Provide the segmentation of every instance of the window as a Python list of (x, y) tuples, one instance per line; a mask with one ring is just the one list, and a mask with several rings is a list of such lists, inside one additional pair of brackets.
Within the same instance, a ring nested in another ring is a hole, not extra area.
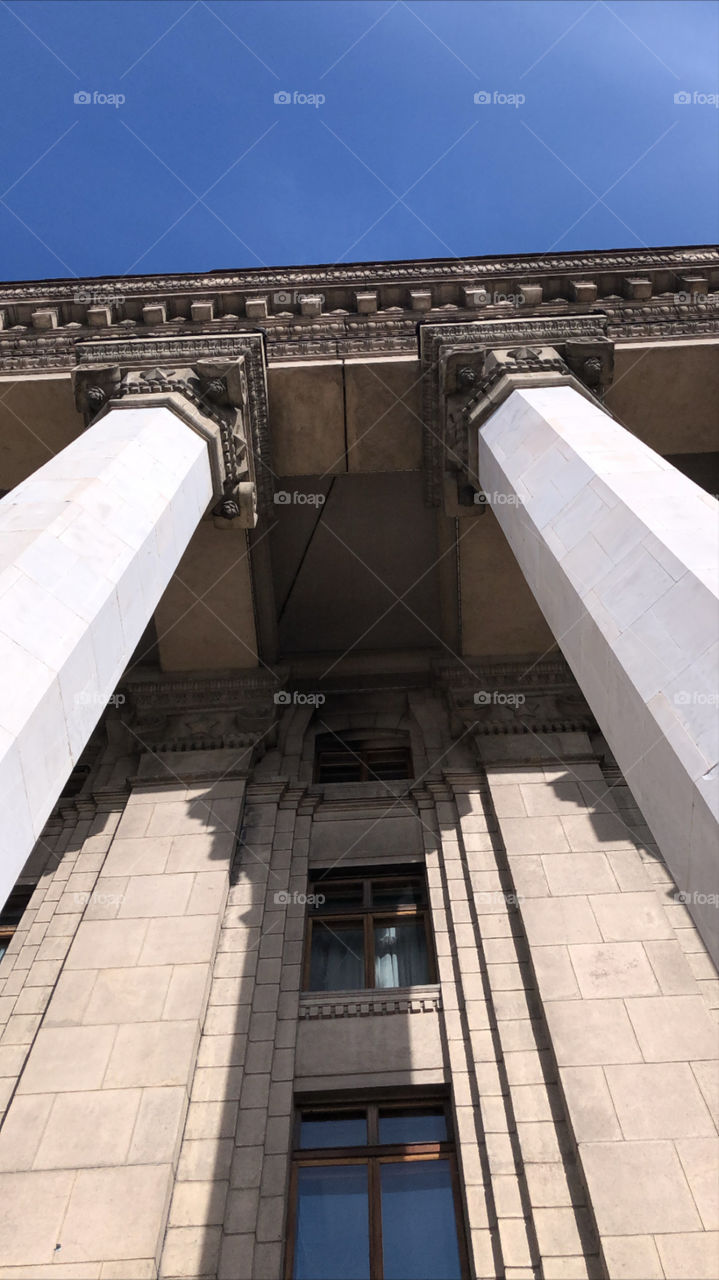
[(13, 890), (0, 914), (0, 961), (4, 955), (8, 945), (28, 905), (36, 886), (34, 885), (21, 886)]
[(310, 906), (303, 989), (313, 991), (330, 991), (404, 987), (425, 984), (434, 979), (425, 880), (415, 869), (406, 872), (394, 869), (390, 874), (375, 873), (350, 879), (328, 875), (316, 877), (310, 884)]
[(286, 1274), (287, 1280), (459, 1280), (466, 1275), (458, 1192), (458, 1179), (446, 1103), (439, 1101), (420, 1103), (393, 1102), (301, 1109), (296, 1120)]
[(322, 783), (339, 783), (407, 779), (413, 777), (409, 741), (407, 733), (366, 735), (349, 733), (345, 734), (329, 733), (318, 735), (315, 740), (316, 761), (315, 781)]

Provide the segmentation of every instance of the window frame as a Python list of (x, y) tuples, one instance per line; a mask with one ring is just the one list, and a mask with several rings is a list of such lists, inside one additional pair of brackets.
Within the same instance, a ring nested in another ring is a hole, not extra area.
[[(324, 883), (330, 886), (362, 884), (361, 904), (351, 903), (346, 908), (338, 907), (323, 914), (322, 908), (308, 907), (304, 954), (302, 969), (302, 991), (306, 994), (319, 995), (332, 990), (325, 988), (314, 989), (310, 984), (314, 924), (350, 923), (363, 929), (365, 987), (350, 988), (359, 991), (389, 991), (406, 989), (399, 987), (378, 987), (375, 983), (374, 927), (378, 924), (390, 925), (402, 920), (421, 920), (423, 925), (427, 971), (426, 985), (437, 983), (437, 966), (431, 924), (431, 912), (424, 866), (419, 870), (412, 868), (403, 874), (394, 867), (378, 872), (366, 868), (355, 876), (325, 877)], [(394, 910), (372, 905), (372, 887), (374, 883), (405, 885), (408, 880), (417, 882), (421, 892), (421, 902), (398, 906)], [(308, 897), (321, 892), (322, 879), (310, 874)]]
[[(407, 732), (386, 737), (368, 732), (356, 731), (355, 737), (351, 731), (318, 735), (315, 739), (313, 782), (323, 785), (345, 785), (370, 782), (381, 783), (396, 781), (407, 781), (413, 779), (413, 764), (410, 738)], [(382, 777), (373, 770), (373, 757), (390, 754), (403, 761), (404, 771), (388, 777)], [(348, 779), (327, 777), (323, 771), (332, 763), (341, 765), (344, 757), (348, 767), (352, 761), (359, 769), (359, 777)], [(329, 738), (337, 745), (328, 745)], [(331, 762), (326, 757), (337, 757)]]
[[(382, 1226), (380, 1169), (382, 1164), (446, 1159), (450, 1173), (461, 1280), (468, 1280), (470, 1273), (461, 1184), (450, 1100), (444, 1096), (402, 1097), (362, 1099), (358, 1101), (301, 1103), (295, 1107), (292, 1130), (292, 1148), (283, 1280), (293, 1280), (298, 1210), (298, 1170), (303, 1167), (366, 1165), (368, 1170), (367, 1180), (370, 1280), (383, 1280)], [(316, 1111), (325, 1114), (364, 1110), (367, 1117), (367, 1145), (350, 1147), (300, 1148), (301, 1117)], [(445, 1141), (426, 1143), (379, 1143), (379, 1112), (421, 1110), (426, 1108), (443, 1109), (447, 1135)]]

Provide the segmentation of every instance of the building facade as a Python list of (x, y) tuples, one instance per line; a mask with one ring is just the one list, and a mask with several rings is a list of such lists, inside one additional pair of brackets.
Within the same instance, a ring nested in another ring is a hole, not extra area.
[(0, 1279), (7, 1280), (585, 1280), (707, 1280), (719, 1272), (719, 1037), (716, 708), (719, 253), (707, 247), (12, 284), (0, 289), (0, 788), (3, 828), (0, 988)]

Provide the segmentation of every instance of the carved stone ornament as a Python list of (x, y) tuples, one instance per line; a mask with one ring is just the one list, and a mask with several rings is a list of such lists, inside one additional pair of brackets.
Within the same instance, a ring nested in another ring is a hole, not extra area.
[(529, 667), (526, 662), (506, 662), (494, 664), (475, 664), (438, 660), (434, 669), (436, 683), (444, 689), (455, 733), (470, 729), (479, 736), (596, 732), (597, 726), (591, 711), (566, 662), (559, 658), (542, 660)]
[(218, 501), (213, 513), (230, 520), (238, 518), (244, 527), (253, 527), (257, 522), (255, 472), (248, 420), (248, 393), (246, 372), (241, 358), (232, 362), (208, 359), (199, 360), (192, 366), (176, 368), (157, 367), (123, 370), (120, 365), (78, 367), (73, 374), (76, 402), (88, 426), (111, 409), (120, 407), (163, 406), (171, 409), (208, 442), (214, 493)]
[(600, 400), (610, 384), (613, 370), (613, 344), (606, 338), (604, 317), (597, 315), (478, 321), (466, 325), (448, 324), (422, 326), (420, 334), (423, 381), (425, 500), (430, 507), (444, 505), (448, 515), (460, 515), (459, 507), (477, 504), (476, 494), (481, 491), (478, 464), (477, 432), (481, 424), (516, 387), (569, 385), (591, 399)]

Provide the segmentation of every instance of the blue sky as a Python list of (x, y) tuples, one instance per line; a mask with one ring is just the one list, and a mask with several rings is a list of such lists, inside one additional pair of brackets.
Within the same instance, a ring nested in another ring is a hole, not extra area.
[(4, 108), (0, 125), (0, 279), (139, 274), (277, 265), (707, 243), (717, 238), (717, 109), (704, 99), (719, 92), (719, 8), (712, 3), (580, 0), (488, 3), (410, 0), (288, 0), (241, 3), (234, 0), (0, 1), (0, 41)]

